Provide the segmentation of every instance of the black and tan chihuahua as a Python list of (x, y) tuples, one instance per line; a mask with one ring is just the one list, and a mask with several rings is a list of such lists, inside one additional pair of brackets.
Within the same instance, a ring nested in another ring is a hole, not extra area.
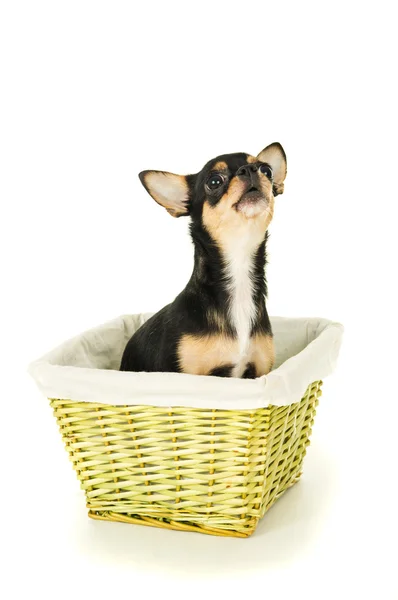
[(273, 368), (274, 350), (271, 327), (265, 304), (267, 290), (265, 274), (267, 230), (273, 216), (274, 197), (283, 192), (287, 168), (285, 152), (278, 142), (268, 146), (256, 157), (243, 153), (222, 155), (208, 162), (200, 172), (194, 175), (182, 176), (160, 171), (143, 171), (139, 176), (148, 193), (174, 217), (191, 216), (190, 230), (195, 249), (193, 273), (187, 285), (174, 301), (158, 312), (136, 331), (125, 348), (120, 369), (124, 371), (173, 372), (228, 377), (255, 378), (268, 373)]

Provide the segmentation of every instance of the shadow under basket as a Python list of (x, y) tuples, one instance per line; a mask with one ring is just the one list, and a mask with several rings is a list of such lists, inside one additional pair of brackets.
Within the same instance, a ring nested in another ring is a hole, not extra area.
[(310, 436), (323, 378), (331, 373), (337, 360), (343, 329), (341, 325), (324, 319), (271, 319), (276, 353), (275, 367), (268, 375), (251, 380), (171, 373), (147, 373), (119, 372), (118, 367), (127, 340), (150, 315), (125, 315), (73, 338), (30, 365), (29, 370), (42, 392), (49, 398), (69, 455), (86, 496), (90, 518), (234, 537), (247, 537), (253, 533), (259, 521), (276, 500), (299, 479)]
[(300, 402), (287, 406), (237, 411), (233, 410), (178, 408), (169, 409), (151, 406), (114, 406), (52, 399), (51, 403), (65, 444), (86, 496), (90, 518), (101, 519), (227, 536), (246, 537), (253, 533), (259, 520), (278, 498), (299, 479), (321, 389), (321, 381), (311, 384)]

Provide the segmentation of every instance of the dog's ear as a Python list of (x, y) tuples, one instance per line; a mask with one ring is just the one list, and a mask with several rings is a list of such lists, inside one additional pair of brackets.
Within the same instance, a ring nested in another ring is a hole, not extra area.
[(164, 207), (172, 216), (177, 217), (183, 216), (189, 214), (189, 185), (186, 177), (162, 171), (157, 171), (147, 170), (140, 173), (139, 177), (145, 188), (155, 201)]
[(287, 166), (286, 155), (280, 143), (276, 142), (271, 144), (262, 150), (257, 157), (261, 162), (264, 162), (270, 165), (273, 171), (273, 192), (275, 196), (284, 192), (284, 182), (287, 172)]

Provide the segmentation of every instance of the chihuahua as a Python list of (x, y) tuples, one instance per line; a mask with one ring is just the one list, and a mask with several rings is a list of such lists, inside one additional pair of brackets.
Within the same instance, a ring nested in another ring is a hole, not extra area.
[(209, 161), (198, 174), (183, 176), (161, 171), (144, 170), (139, 176), (147, 192), (174, 217), (187, 216), (191, 217), (190, 230), (194, 246), (194, 268), (188, 284), (175, 300), (146, 321), (129, 340), (123, 354), (120, 371), (173, 372), (226, 377), (255, 378), (266, 374), (273, 368), (274, 350), (271, 326), (265, 303), (267, 289), (265, 275), (267, 230), (273, 216), (275, 196), (283, 192), (287, 168), (286, 155), (279, 142), (267, 146), (257, 157), (242, 153), (226, 154)]

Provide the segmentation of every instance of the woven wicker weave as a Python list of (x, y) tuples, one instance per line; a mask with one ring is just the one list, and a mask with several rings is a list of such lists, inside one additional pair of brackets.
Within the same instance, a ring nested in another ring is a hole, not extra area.
[(86, 495), (89, 515), (95, 518), (218, 535), (246, 537), (253, 533), (259, 520), (281, 494), (299, 479), (322, 382), (318, 381), (310, 385), (301, 401), (289, 406), (263, 408), (256, 410), (211, 410), (175, 407), (171, 410), (153, 406), (119, 406), (51, 399), (51, 403), (70, 457)]

